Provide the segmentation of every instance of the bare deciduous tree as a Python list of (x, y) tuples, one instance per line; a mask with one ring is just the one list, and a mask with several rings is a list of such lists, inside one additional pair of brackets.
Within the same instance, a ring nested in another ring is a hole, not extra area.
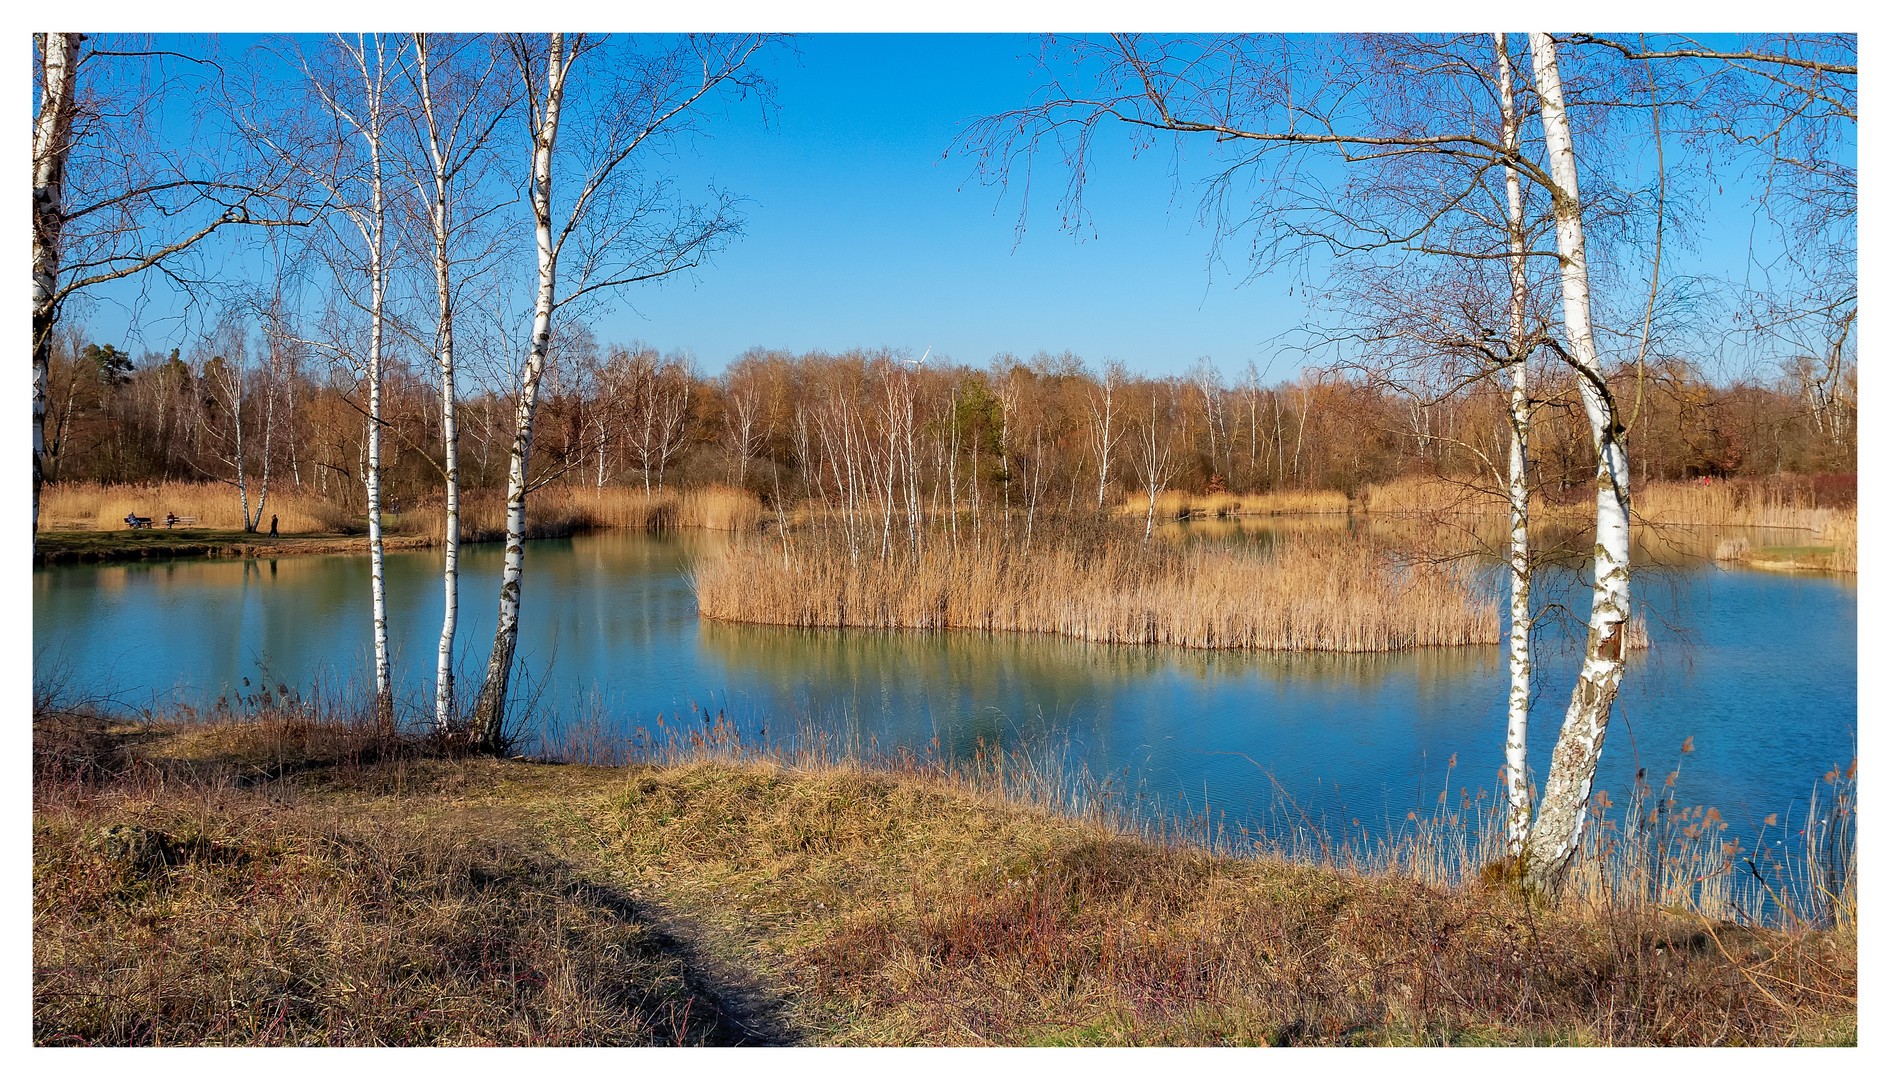
[[(731, 202), (725, 195), (710, 207), (674, 206), (662, 181), (643, 171), (639, 150), (686, 127), (703, 104), (722, 93), (758, 91), (762, 85), (747, 65), (767, 39), (759, 36), (689, 36), (664, 49), (650, 50), (554, 32), (540, 39), (515, 34), (506, 41), (517, 67), (531, 148), (529, 194), (537, 267), (531, 343), (519, 374), (507, 484), (506, 544), (494, 641), (469, 737), (475, 746), (492, 747), (501, 739), (517, 639), (523, 568), (524, 515), (536, 409), (556, 312), (584, 298), (693, 268), (739, 227)], [(596, 69), (582, 80), (572, 76), (581, 61)], [(554, 211), (554, 198), (568, 199), (567, 210)], [(560, 292), (560, 271), (569, 271), (565, 289)]]
[(182, 260), (212, 235), (231, 225), (275, 226), (299, 223), (272, 209), (285, 177), (275, 164), (221, 155), (212, 132), (199, 131), (181, 145), (164, 136), (163, 106), (177, 79), (164, 71), (168, 63), (216, 72), (215, 65), (171, 51), (147, 47), (135, 39), (106, 39), (71, 33), (34, 34), (35, 111), (32, 134), (33, 524), (37, 532), (40, 490), (44, 479), (44, 424), (50, 355), (62, 305), (83, 291), (156, 268), (174, 285), (190, 292), (210, 284), (183, 269)]
[(425, 202), (437, 312), (431, 346), (439, 372), (445, 513), (443, 587), (444, 609), (436, 664), (435, 725), (444, 732), (453, 726), (456, 703), (452, 666), (458, 614), (458, 570), (460, 535), (459, 396), (454, 330), (457, 291), (456, 268), (480, 254), (458, 250), (468, 231), (494, 210), (491, 206), (465, 205), (480, 178), (475, 169), (511, 103), (497, 94), (493, 71), (500, 59), (495, 50), (478, 48), (480, 38), (441, 40), (440, 35), (414, 34), (409, 83), (417, 107), (409, 111), (423, 167), (416, 169), (415, 181)]

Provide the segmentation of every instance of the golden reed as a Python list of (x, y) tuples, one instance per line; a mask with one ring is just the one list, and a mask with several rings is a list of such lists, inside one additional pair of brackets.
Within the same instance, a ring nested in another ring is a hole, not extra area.
[[(566, 536), (592, 528), (615, 528), (654, 531), (694, 528), (734, 532), (752, 530), (760, 524), (764, 508), (758, 499), (745, 491), (717, 484), (689, 491), (667, 490), (646, 494), (639, 488), (612, 486), (602, 488), (555, 485), (530, 493), (526, 507), (526, 537), (531, 538)], [(464, 494), (461, 505), (461, 536), (467, 542), (495, 541), (504, 538), (506, 502), (502, 491), (483, 490)], [(439, 536), (444, 534), (444, 502), (435, 495), (403, 519), (398, 528), (406, 534)]]
[[(1280, 491), (1246, 494), (1221, 492), (1201, 495), (1169, 490), (1157, 493), (1155, 513), (1158, 522), (1184, 517), (1221, 517), (1323, 514), (1345, 514), (1351, 502), (1342, 491)], [(1118, 507), (1121, 513), (1133, 517), (1145, 516), (1148, 511), (1146, 492), (1126, 498)]]
[(883, 559), (876, 543), (855, 558), (841, 537), (826, 531), (739, 540), (695, 566), (693, 579), (702, 616), (722, 620), (813, 628), (960, 629), (1052, 633), (1095, 642), (1282, 651), (1385, 652), (1417, 647), (1490, 644), (1498, 641), (1498, 607), (1491, 593), (1466, 571), (1439, 564), (1401, 561), (1364, 536), (1279, 537), (1268, 547), (1198, 545), (1184, 550), (1159, 541), (1144, 547), (1139, 532), (1100, 523), (1038, 538), (1030, 549), (986, 536), (981, 546), (962, 534), (955, 548), (948, 534), (928, 532), (917, 555), (900, 543)]
[[(95, 482), (48, 484), (41, 492), (40, 528), (44, 531), (107, 531), (128, 529), (125, 518), (131, 514), (152, 519), (160, 528), (168, 514), (194, 519), (196, 529), (243, 530), (243, 505), (237, 487), (215, 482), (106, 485)], [(269, 516), (277, 516), (279, 532), (292, 534), (333, 533), (360, 529), (355, 516), (305, 489), (272, 486), (262, 507), (260, 530), (267, 531)], [(249, 492), (251, 515), (257, 514), (259, 487)]]

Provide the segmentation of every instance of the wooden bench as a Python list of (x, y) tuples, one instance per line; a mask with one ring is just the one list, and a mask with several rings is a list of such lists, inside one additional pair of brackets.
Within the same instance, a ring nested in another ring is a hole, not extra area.
[(124, 520), (131, 530), (150, 529), (153, 525), (153, 519), (148, 517), (141, 517), (135, 514), (128, 514)]
[(180, 516), (172, 514), (167, 516), (166, 523), (167, 528), (173, 528), (180, 525), (189, 526), (194, 526), (197, 519), (193, 516)]

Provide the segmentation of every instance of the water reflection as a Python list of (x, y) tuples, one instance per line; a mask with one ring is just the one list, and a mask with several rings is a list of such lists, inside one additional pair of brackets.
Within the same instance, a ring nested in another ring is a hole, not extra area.
[[(800, 630), (699, 621), (687, 566), (729, 541), (716, 533), (667, 538), (611, 533), (528, 545), (520, 659), (545, 688), (541, 706), (568, 714), (593, 701), (629, 729), (665, 717), (719, 710), (750, 731), (811, 723), (848, 738), (970, 751), (979, 741), (1063, 746), (1095, 775), (1120, 774), (1152, 791), (1244, 815), (1273, 801), (1273, 776), (1304, 805), (1345, 819), (1388, 820), (1437, 795), (1452, 757), (1451, 789), (1494, 790), (1502, 753), (1506, 669), (1500, 648), (1431, 649), (1389, 655), (1241, 653), (1101, 645), (1044, 635)], [(1624, 793), (1637, 765), (1663, 777), (1689, 734), (1698, 748), (1683, 766), (1683, 798), (1760, 818), (1802, 798), (1814, 776), (1851, 758), (1856, 720), (1855, 579), (1732, 571), (1686, 555), (1714, 539), (1698, 530), (1678, 540), (1639, 538), (1672, 547), (1663, 569), (1636, 568), (1635, 595), (1650, 613), (1654, 649), (1631, 663), (1598, 786)], [(259, 676), (301, 687), (324, 675), (360, 679), (369, 642), (367, 560), (358, 556), (51, 567), (35, 571), (33, 622), (39, 664), (66, 662), (88, 686), (116, 688), (129, 705), (164, 696), (205, 703)], [(389, 553), (386, 579), (400, 696), (428, 702), (441, 606), (438, 551)], [(1576, 663), (1570, 649), (1586, 607), (1579, 570), (1567, 565), (1545, 573), (1540, 602), (1566, 605), (1570, 618), (1546, 620), (1530, 747), (1536, 761), (1547, 760)], [(479, 671), (490, 639), (502, 551), (486, 545), (465, 552), (460, 647), (462, 670)], [(1283, 530), (1374, 527), (1336, 515), (1327, 519), (1184, 523), (1170, 531), (1263, 541)]]

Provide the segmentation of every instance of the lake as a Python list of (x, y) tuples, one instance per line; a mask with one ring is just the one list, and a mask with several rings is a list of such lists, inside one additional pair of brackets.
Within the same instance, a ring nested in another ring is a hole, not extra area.
[[(728, 541), (716, 533), (661, 536), (614, 532), (527, 544), (520, 659), (542, 686), (539, 713), (564, 718), (601, 711), (623, 730), (721, 711), (745, 733), (780, 735), (810, 725), (859, 741), (970, 753), (982, 741), (1058, 750), (1069, 761), (1189, 808), (1254, 821), (1283, 789), (1333, 824), (1371, 829), (1435, 802), (1454, 755), (1449, 789), (1497, 791), (1508, 671), (1500, 647), (1433, 649), (1377, 656), (1233, 653), (1099, 645), (1040, 635), (793, 630), (700, 621), (686, 574), (690, 559)], [(1802, 802), (1816, 776), (1853, 760), (1857, 719), (1856, 580), (1851, 577), (1768, 574), (1674, 556), (1660, 569), (1636, 570), (1636, 604), (1649, 612), (1653, 648), (1632, 658), (1596, 785), (1624, 797), (1639, 763), (1658, 786), (1692, 736), (1679, 784), (1682, 801), (1718, 807), (1737, 829)], [(77, 685), (135, 708), (173, 699), (203, 706), (254, 681), (305, 688), (318, 678), (358, 682), (367, 669), (369, 571), (366, 556), (309, 556), (271, 560), (201, 560), (38, 568), (33, 580), (35, 671), (64, 668)], [(430, 703), (441, 605), (438, 550), (387, 555), (390, 632), (402, 699)], [(464, 549), (460, 633), (462, 671), (481, 672), (495, 616), (500, 546)], [(1533, 762), (1547, 762), (1576, 665), (1566, 630), (1544, 632), (1530, 742)], [(1556, 570), (1540, 594), (1585, 616), (1588, 604), (1572, 570)]]

